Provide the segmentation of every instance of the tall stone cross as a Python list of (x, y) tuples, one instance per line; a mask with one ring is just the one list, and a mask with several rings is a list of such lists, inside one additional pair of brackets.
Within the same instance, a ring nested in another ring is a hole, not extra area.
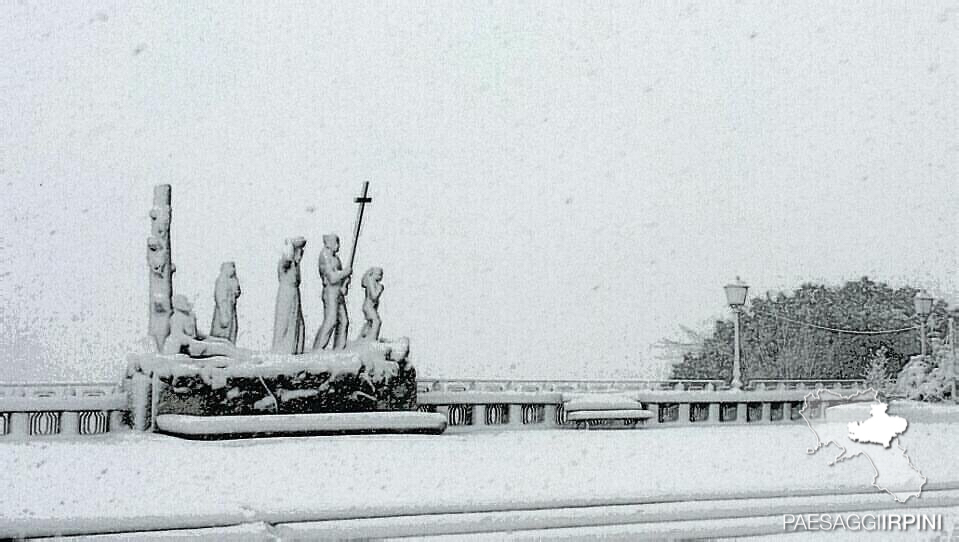
[(362, 192), (360, 196), (354, 199), (354, 202), (358, 204), (358, 212), (355, 224), (353, 243), (350, 256), (348, 262), (348, 267), (352, 269), (353, 264), (357, 248), (358, 240), (362, 222), (365, 206), (368, 203), (372, 203), (372, 198), (368, 196), (368, 190), (369, 182), (365, 181), (362, 188)]

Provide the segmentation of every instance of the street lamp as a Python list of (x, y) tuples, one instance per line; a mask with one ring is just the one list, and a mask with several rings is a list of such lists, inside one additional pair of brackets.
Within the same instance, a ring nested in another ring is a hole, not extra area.
[(914, 300), (915, 312), (919, 316), (920, 324), (921, 356), (925, 357), (927, 353), (927, 341), (925, 325), (932, 310), (934, 299), (924, 289), (916, 295)]
[(724, 288), (728, 304), (734, 313), (734, 355), (732, 375), (730, 386), (732, 390), (741, 390), (743, 386), (741, 371), (740, 320), (742, 308), (745, 303), (748, 290), (748, 286), (737, 276), (736, 281), (725, 286)]

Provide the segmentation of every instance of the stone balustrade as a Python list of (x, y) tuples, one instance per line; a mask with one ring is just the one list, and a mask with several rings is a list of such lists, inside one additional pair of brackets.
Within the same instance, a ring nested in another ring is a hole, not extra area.
[[(634, 398), (656, 414), (646, 424), (650, 426), (667, 427), (724, 423), (785, 423), (802, 419), (799, 413), (806, 395), (812, 390), (827, 389), (847, 394), (863, 388), (862, 382), (855, 380), (753, 380), (742, 392), (732, 390), (721, 380), (531, 380), (520, 379), (417, 379), (419, 410), (445, 414), (451, 431), (510, 429), (531, 429), (569, 427), (563, 407), (565, 395), (603, 393), (614, 393)], [(0, 438), (106, 433), (122, 426), (124, 414), (129, 408), (128, 396), (119, 383), (0, 384)], [(818, 403), (813, 410), (812, 416), (821, 416), (828, 403)]]
[(563, 380), (501, 379), (441, 379), (417, 378), (418, 393), (444, 392), (486, 391), (545, 392), (620, 392), (646, 390), (675, 389), (687, 390), (710, 389), (724, 389), (729, 386), (721, 380), (645, 380), (623, 379)]
[(50, 435), (88, 435), (105, 433), (123, 426), (123, 414), (127, 409), (127, 396), (118, 383), (0, 383), (0, 438), (25, 438)]
[[(530, 429), (569, 427), (563, 410), (564, 394), (593, 393), (614, 393), (627, 396), (640, 402), (655, 414), (646, 425), (657, 427), (673, 427), (708, 424), (735, 423), (788, 423), (803, 419), (799, 413), (808, 392), (820, 389), (839, 391), (847, 395), (863, 388), (861, 380), (755, 380), (743, 391), (730, 390), (727, 384), (717, 380), (622, 380), (573, 380), (551, 381), (544, 380), (420, 379), (418, 383), (418, 403), (421, 410), (441, 413), (447, 416), (450, 432), (483, 430)], [(828, 401), (817, 401), (811, 407), (809, 417), (821, 417), (829, 405)]]

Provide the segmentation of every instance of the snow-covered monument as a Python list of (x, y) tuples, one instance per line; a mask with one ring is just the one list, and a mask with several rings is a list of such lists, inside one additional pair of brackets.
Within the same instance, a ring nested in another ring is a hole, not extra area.
[(339, 237), (326, 234), (318, 260), (323, 287), (324, 320), (311, 349), (306, 349), (300, 293), (300, 265), (307, 240), (301, 237), (287, 239), (277, 265), (278, 284), (272, 346), (268, 351), (252, 351), (235, 346), (237, 332), (236, 299), (242, 294), (233, 262), (223, 262), (214, 295), (216, 305), (209, 333), (202, 333), (188, 298), (175, 293), (170, 231), (172, 221), (170, 185), (155, 186), (147, 251), (149, 282), (149, 333), (156, 345), (156, 352), (129, 355), (123, 387), (129, 398), (129, 422), (136, 430), (154, 429), (189, 436), (377, 430), (443, 432), (446, 420), (436, 414), (416, 411), (416, 371), (409, 359), (409, 339), (388, 340), (379, 337), (380, 320), (377, 310), (381, 287), (382, 269), (372, 267), (361, 280), (367, 294), (363, 312), (366, 320), (358, 335), (351, 340), (344, 298), (353, 273), (352, 267), (365, 205), (371, 201), (364, 183), (350, 255), (344, 266), (339, 257)]

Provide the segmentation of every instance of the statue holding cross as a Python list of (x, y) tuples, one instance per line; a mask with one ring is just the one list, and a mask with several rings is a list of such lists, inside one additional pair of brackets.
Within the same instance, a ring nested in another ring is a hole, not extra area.
[(339, 247), (339, 238), (334, 234), (323, 235), (324, 247), (319, 255), (318, 268), (323, 284), (322, 300), (324, 307), (324, 318), (313, 345), (314, 351), (326, 348), (332, 338), (334, 350), (345, 348), (347, 343), (349, 320), (345, 302), (360, 232), (365, 205), (373, 200), (368, 195), (368, 182), (364, 182), (362, 194), (354, 200), (358, 205), (358, 212), (354, 230), (353, 244), (347, 264), (343, 266), (338, 255)]

